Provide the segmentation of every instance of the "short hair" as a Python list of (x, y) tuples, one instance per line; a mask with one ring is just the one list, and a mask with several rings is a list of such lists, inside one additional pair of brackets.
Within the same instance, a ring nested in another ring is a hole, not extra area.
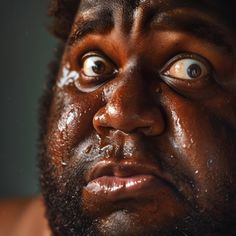
[(50, 1), (49, 10), (49, 16), (52, 17), (52, 23), (50, 26), (50, 31), (58, 38), (64, 41), (64, 43), (67, 39), (71, 29), (79, 4), (80, 0), (52, 0)]

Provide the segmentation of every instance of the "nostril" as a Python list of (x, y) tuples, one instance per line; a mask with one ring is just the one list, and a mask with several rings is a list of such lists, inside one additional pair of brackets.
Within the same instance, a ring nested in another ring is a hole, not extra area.
[(99, 134), (108, 135), (111, 130), (118, 130), (122, 131), (126, 133), (130, 133), (137, 132), (142, 133), (147, 136), (151, 136), (160, 135), (164, 130), (164, 125), (165, 127), (163, 116), (158, 108), (152, 109), (148, 109), (144, 111), (138, 113), (131, 110), (124, 112), (124, 110), (112, 110), (115, 109), (112, 105), (110, 109), (108, 106), (100, 109), (94, 116), (93, 121), (93, 125), (95, 129)]
[(108, 133), (109, 131), (109, 126), (110, 128), (109, 124), (107, 114), (105, 111), (105, 108), (104, 107), (100, 109), (94, 116), (93, 121), (93, 125), (96, 131), (100, 134), (104, 133)]

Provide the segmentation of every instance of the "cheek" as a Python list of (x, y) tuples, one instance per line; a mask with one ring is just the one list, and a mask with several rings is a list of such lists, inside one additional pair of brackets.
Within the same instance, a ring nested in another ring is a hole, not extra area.
[[(178, 160), (178, 167), (180, 172), (189, 177), (191, 186), (195, 197), (202, 206), (209, 207), (214, 204), (225, 203), (229, 200), (229, 195), (235, 192), (236, 177), (234, 171), (236, 164), (235, 154), (236, 150), (235, 142), (236, 138), (236, 131), (234, 126), (236, 120), (232, 121), (231, 116), (229, 120), (227, 117), (222, 118), (219, 114), (219, 109), (216, 110), (212, 107), (207, 107), (206, 104), (201, 104), (197, 101), (193, 102), (181, 97), (176, 96), (170, 100), (166, 100), (167, 118), (170, 126), (169, 129), (169, 141), (172, 145), (174, 154)], [(223, 109), (229, 111), (231, 108), (231, 114), (233, 114), (232, 106), (228, 106), (227, 103), (220, 107), (221, 113)]]
[(93, 124), (92, 120), (100, 105), (100, 100), (98, 95), (94, 96), (90, 94), (90, 97), (83, 93), (83, 97), (79, 92), (75, 94), (71, 93), (60, 92), (62, 93), (56, 93), (51, 107), (49, 127), (47, 136), (48, 150), (48, 154), (51, 158), (54, 164), (58, 167), (65, 165), (69, 162), (74, 150), (77, 146), (86, 136), (93, 131)]

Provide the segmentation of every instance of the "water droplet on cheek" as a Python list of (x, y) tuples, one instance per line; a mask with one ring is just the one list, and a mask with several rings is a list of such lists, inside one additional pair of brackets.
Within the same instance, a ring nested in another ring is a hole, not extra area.
[(61, 132), (65, 131), (70, 124), (76, 119), (81, 116), (79, 115), (81, 114), (78, 114), (74, 108), (68, 108), (62, 115), (58, 123), (58, 128), (60, 132)]
[(68, 117), (66, 123), (68, 125), (73, 122), (74, 118), (75, 119), (77, 115), (74, 111), (71, 111), (68, 115)]
[(214, 160), (211, 159), (207, 160), (207, 166), (208, 168), (212, 167), (213, 163), (213, 161)]
[(61, 161), (62, 166), (67, 166), (67, 163), (63, 161)]
[(195, 188), (195, 183), (194, 185), (193, 181), (190, 181), (190, 184), (193, 189)]

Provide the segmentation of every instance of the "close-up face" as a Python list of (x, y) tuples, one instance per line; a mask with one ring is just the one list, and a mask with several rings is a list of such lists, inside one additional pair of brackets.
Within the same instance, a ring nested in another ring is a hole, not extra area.
[(220, 9), (214, 1), (113, 1), (101, 0), (97, 1), (81, 0), (65, 47), (56, 81), (53, 87), (53, 95), (49, 110), (47, 128), (43, 142), (44, 149), (41, 162), (41, 183), (51, 228), (55, 235), (200, 235), (235, 235), (236, 205), (236, 97), (236, 41), (235, 33), (229, 19), (220, 14)]

